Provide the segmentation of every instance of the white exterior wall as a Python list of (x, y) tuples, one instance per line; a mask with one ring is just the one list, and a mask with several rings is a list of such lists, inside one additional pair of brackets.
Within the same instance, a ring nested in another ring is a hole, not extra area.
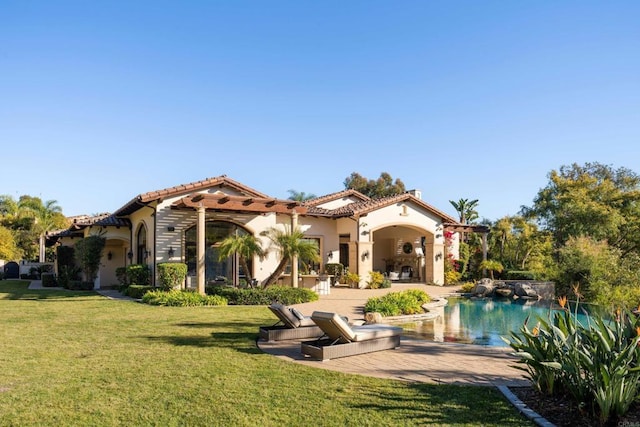
[[(369, 233), (358, 235), (359, 242), (376, 243), (372, 241), (375, 231), (394, 226), (402, 226), (416, 230), (427, 238), (425, 245), (425, 279), (435, 284), (444, 284), (444, 239), (441, 219), (430, 212), (411, 202), (402, 202), (373, 211), (360, 219), (360, 223), (366, 223), (366, 227), (361, 227)], [(374, 257), (372, 253), (368, 263), (360, 263), (360, 267), (366, 269), (365, 274), (374, 269), (379, 269), (381, 257), (376, 256), (377, 265), (374, 265)], [(411, 243), (416, 247), (415, 241)], [(400, 243), (396, 240), (396, 246)]]
[[(299, 217), (299, 225), (307, 237), (320, 238), (320, 243), (321, 271), (323, 271), (325, 264), (338, 262), (339, 248), (339, 240), (336, 221), (324, 218), (304, 217)], [(333, 254), (332, 258), (329, 261), (328, 256), (329, 251)]]
[[(183, 196), (168, 198), (159, 204), (156, 216), (157, 237), (156, 242), (157, 253), (155, 259), (157, 263), (166, 262), (184, 262), (184, 241), (185, 231), (190, 228), (196, 226), (197, 220), (197, 214), (195, 210), (179, 210), (173, 209), (169, 207)], [(291, 217), (287, 215), (278, 215), (270, 213), (264, 215), (217, 212), (206, 212), (204, 221), (225, 221), (239, 225), (255, 235), (262, 243), (263, 248), (267, 248), (270, 242), (268, 238), (260, 235), (261, 232), (275, 226), (279, 223), (291, 225)], [(276, 254), (270, 253), (261, 261), (257, 256), (253, 261), (254, 268), (253, 275), (259, 281), (265, 280), (276, 268), (279, 260)], [(234, 191), (228, 191), (228, 187), (218, 188), (213, 191), (205, 191), (201, 193), (223, 193), (231, 195), (239, 195)], [(171, 258), (168, 254), (170, 246), (174, 252)], [(169, 231), (169, 227), (173, 227), (173, 231)]]

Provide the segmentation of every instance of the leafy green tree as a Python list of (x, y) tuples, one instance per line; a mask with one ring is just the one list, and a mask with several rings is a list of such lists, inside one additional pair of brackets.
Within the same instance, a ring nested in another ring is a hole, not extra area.
[[(62, 209), (57, 204), (56, 200), (50, 200), (43, 203), (40, 198), (24, 195), (16, 202), (11, 196), (3, 195), (0, 199), (0, 220), (3, 225), (13, 231), (16, 243), (24, 258), (31, 260), (36, 258), (44, 252), (44, 237), (47, 232), (57, 229), (65, 228), (69, 223), (62, 213)], [(41, 256), (39, 261), (44, 261)]]
[(471, 200), (462, 198), (457, 201), (449, 200), (450, 203), (458, 213), (460, 223), (463, 224), (474, 223), (472, 222), (478, 219), (478, 213), (475, 209), (478, 204), (478, 199)]
[(498, 261), (496, 260), (483, 260), (480, 264), (480, 269), (485, 269), (489, 271), (491, 280), (492, 279), (494, 279), (494, 272), (501, 273), (504, 269), (503, 265)]
[(562, 166), (558, 171), (554, 170), (548, 175), (549, 181), (547, 186), (539, 191), (531, 208), (522, 208), (525, 216), (538, 219), (543, 227), (553, 233), (555, 243), (559, 248), (572, 237), (587, 236), (597, 241), (605, 240), (611, 245), (622, 250), (623, 254), (640, 250), (640, 176), (625, 168), (614, 169), (610, 166), (594, 163), (587, 163), (583, 165)]
[(633, 308), (637, 307), (640, 300), (640, 289), (637, 285), (640, 281), (640, 256), (634, 253), (623, 257), (621, 250), (611, 246), (605, 241), (597, 241), (589, 237), (571, 237), (559, 251), (560, 265), (559, 286), (556, 293), (567, 295), (574, 289), (578, 289), (583, 297), (591, 302), (606, 306)]
[(97, 235), (92, 235), (81, 239), (74, 244), (76, 262), (83, 271), (85, 280), (91, 282), (95, 281), (96, 278), (99, 271), (102, 254), (106, 241), (104, 237)]
[(534, 271), (542, 277), (548, 277), (545, 271), (553, 262), (553, 247), (550, 233), (539, 230), (535, 223), (521, 216), (506, 216), (496, 221), (491, 228), (489, 253), (492, 259), (498, 259), (508, 270), (527, 270)]
[(21, 256), (21, 252), (18, 248), (12, 232), (7, 227), (0, 226), (0, 259), (5, 260), (18, 260)]
[(229, 257), (237, 253), (239, 258), (239, 261), (245, 273), (247, 281), (250, 283), (253, 277), (252, 271), (249, 267), (248, 260), (256, 256), (260, 257), (261, 259), (265, 256), (265, 252), (259, 241), (253, 234), (245, 233), (241, 234), (231, 235), (220, 242), (218, 249), (218, 257), (220, 261), (224, 260)]
[(288, 199), (296, 201), (302, 202), (313, 199), (317, 197), (315, 194), (311, 193), (308, 194), (304, 192), (299, 192), (295, 190), (291, 189), (288, 190), (289, 195)]
[(388, 172), (382, 172), (377, 180), (368, 179), (355, 172), (345, 179), (344, 184), (346, 189), (353, 189), (371, 198), (380, 198), (400, 194), (406, 192), (404, 183), (399, 179), (394, 180)]
[(298, 228), (292, 230), (289, 226), (284, 229), (272, 227), (265, 233), (271, 243), (270, 249), (278, 253), (280, 257), (280, 261), (273, 273), (265, 280), (264, 287), (274, 284), (280, 276), (285, 270), (288, 264), (296, 257), (305, 262), (319, 262), (320, 258), (317, 245), (313, 242), (305, 239), (304, 233)]

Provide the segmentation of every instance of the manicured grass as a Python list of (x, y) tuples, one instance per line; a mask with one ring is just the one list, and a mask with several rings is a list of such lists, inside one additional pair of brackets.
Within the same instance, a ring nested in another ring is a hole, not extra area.
[(108, 299), (93, 293), (49, 290), (28, 291), (26, 281), (0, 281), (0, 425), (136, 425), (277, 426), (308, 425), (337, 426), (452, 425), (520, 426), (529, 424), (493, 388), (414, 384), (350, 375), (298, 365), (262, 353), (255, 344), (258, 325), (275, 323), (272, 315), (265, 306), (194, 307), (189, 308), (161, 307)]

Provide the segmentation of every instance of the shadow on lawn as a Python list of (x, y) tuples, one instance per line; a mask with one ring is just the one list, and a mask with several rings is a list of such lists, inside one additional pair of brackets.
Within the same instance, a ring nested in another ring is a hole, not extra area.
[[(416, 425), (445, 425), (468, 424), (511, 426), (535, 425), (514, 412), (513, 408), (505, 400), (504, 396), (495, 389), (475, 387), (462, 387), (454, 385), (438, 385), (419, 383), (409, 384), (409, 387), (417, 390), (420, 397), (420, 414), (415, 415)], [(394, 395), (392, 391), (382, 393), (378, 390), (370, 390), (362, 389), (361, 394), (367, 402), (366, 396), (371, 395), (373, 401), (379, 400), (382, 395), (386, 398), (380, 404), (374, 404), (355, 402), (351, 404), (354, 408), (377, 411), (398, 411), (403, 414), (409, 404), (415, 401), (415, 396), (409, 401), (407, 397)], [(485, 395), (482, 415), (478, 417), (478, 393)]]
[(0, 282), (0, 300), (26, 300), (49, 301), (72, 300), (78, 301), (84, 298), (92, 298), (99, 295), (96, 291), (75, 291), (57, 288), (58, 289), (28, 289), (30, 281), (20, 280), (4, 280)]
[(141, 337), (153, 342), (161, 342), (177, 346), (188, 346), (204, 348), (209, 348), (213, 347), (220, 348), (230, 348), (242, 353), (253, 354), (264, 354), (255, 345), (257, 334), (253, 333), (235, 332), (214, 332), (206, 336), (201, 335), (193, 336), (149, 336)]

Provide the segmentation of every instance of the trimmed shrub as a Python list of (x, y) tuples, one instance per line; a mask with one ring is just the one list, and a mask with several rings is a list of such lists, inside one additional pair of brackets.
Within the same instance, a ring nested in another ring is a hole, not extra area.
[(267, 305), (276, 302), (286, 305), (297, 304), (314, 301), (318, 300), (318, 295), (313, 291), (309, 289), (299, 288), (294, 288), (286, 286), (271, 286), (266, 288), (252, 289), (244, 289), (224, 287), (224, 286), (213, 285), (206, 288), (206, 293), (210, 295), (219, 295), (225, 297), (230, 305)]
[(161, 263), (157, 265), (158, 273), (158, 279), (163, 289), (167, 290), (181, 287), (185, 280), (187, 272), (187, 265), (184, 263), (171, 262), (173, 263), (166, 262), (168, 263)]
[(423, 313), (422, 305), (432, 299), (424, 291), (417, 289), (404, 290), (406, 291), (391, 292), (383, 296), (368, 299), (364, 309), (365, 313), (370, 312), (377, 312), (383, 316), (392, 316), (407, 315)]
[(511, 270), (504, 273), (504, 279), (507, 280), (536, 280), (536, 276), (535, 272), (531, 271), (530, 271)]
[(116, 276), (117, 279), (120, 285), (128, 285), (127, 276), (126, 271), (127, 273), (127, 267), (117, 267), (115, 272)]
[(158, 290), (149, 291), (144, 294), (141, 302), (152, 305), (173, 306), (183, 307), (204, 306), (220, 306), (227, 305), (227, 300), (223, 297), (219, 295), (201, 295), (195, 292), (188, 290), (181, 290), (173, 289), (168, 291)]
[(141, 299), (144, 295), (146, 293), (155, 289), (151, 286), (145, 285), (130, 285), (121, 291), (125, 295), (137, 299)]
[(128, 284), (133, 284), (137, 285), (146, 286), (150, 285), (151, 273), (149, 266), (145, 264), (133, 264), (126, 267), (126, 279)]
[(44, 287), (54, 287), (57, 285), (54, 274), (52, 273), (44, 273), (41, 275), (42, 285)]

